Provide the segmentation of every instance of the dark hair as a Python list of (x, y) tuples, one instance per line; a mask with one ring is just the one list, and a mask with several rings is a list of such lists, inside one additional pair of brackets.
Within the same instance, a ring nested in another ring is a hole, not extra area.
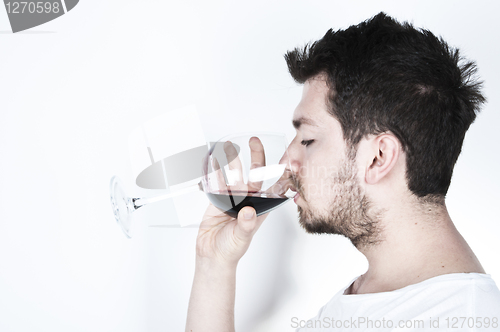
[(400, 141), (407, 155), (406, 166), (408, 188), (419, 197), (444, 197), (449, 187), (454, 166), (460, 153), (465, 134), (485, 100), (480, 91), (482, 83), (475, 80), (476, 68), (474, 62), (464, 60), (457, 49), (450, 48), (442, 38), (438, 38), (428, 30), (416, 29), (409, 23), (400, 23), (381, 12), (373, 18), (344, 30), (334, 31), (330, 29), (320, 40), (286, 53), (285, 57), (290, 73), (296, 82), (302, 83), (320, 74), (325, 74), (330, 88), (329, 101), (329, 111), (341, 124), (344, 138), (351, 147), (356, 146), (362, 138), (369, 134), (392, 132)]

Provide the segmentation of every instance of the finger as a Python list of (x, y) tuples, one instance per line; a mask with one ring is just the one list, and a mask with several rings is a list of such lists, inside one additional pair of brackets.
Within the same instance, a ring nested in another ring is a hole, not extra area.
[(236, 237), (243, 241), (248, 242), (250, 241), (255, 233), (263, 222), (264, 218), (257, 218), (255, 209), (251, 207), (245, 207), (239, 211), (238, 216), (237, 223), (234, 230)]
[[(251, 165), (250, 169), (260, 168), (265, 166), (266, 162), (265, 157), (265, 153), (263, 145), (261, 141), (258, 137), (251, 137), (249, 141), (249, 145), (251, 152)], [(261, 189), (263, 182), (262, 181), (258, 182), (248, 182), (249, 187), (249, 191), (258, 191)]]
[(251, 169), (252, 169), (265, 166), (265, 154), (263, 145), (261, 141), (258, 137), (252, 137), (249, 141), (249, 145), (251, 152)]
[(231, 141), (226, 141), (224, 144), (224, 151), (225, 151), (228, 162), (229, 170), (235, 171), (231, 175), (234, 182), (241, 182), (242, 180), (242, 165), (238, 155), (238, 153)]
[(223, 174), (217, 159), (214, 156), (213, 161), (213, 167), (217, 181), (218, 187), (218, 191), (221, 192), (226, 192), (227, 190), (227, 185)]

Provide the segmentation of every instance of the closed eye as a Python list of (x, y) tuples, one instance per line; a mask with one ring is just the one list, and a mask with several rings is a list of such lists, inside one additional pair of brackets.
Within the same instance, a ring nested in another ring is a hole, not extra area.
[(313, 140), (315, 139), (310, 139), (312, 140), (303, 140), (302, 139), (301, 144), (307, 147), (308, 146), (315, 141)]

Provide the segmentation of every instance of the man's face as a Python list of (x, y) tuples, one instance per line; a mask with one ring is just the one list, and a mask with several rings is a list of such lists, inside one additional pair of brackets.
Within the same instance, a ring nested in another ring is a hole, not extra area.
[(295, 176), (295, 185), (299, 195), (294, 199), (298, 207), (301, 226), (309, 233), (321, 233), (340, 234), (349, 238), (356, 247), (375, 242), (377, 234), (375, 218), (368, 218), (369, 201), (365, 196), (359, 183), (354, 150), (349, 147), (344, 140), (340, 123), (328, 113), (327, 105), (328, 87), (324, 79), (319, 77), (308, 80), (304, 85), (302, 98), (294, 113), (293, 123), (297, 133), (288, 150), (292, 171)]

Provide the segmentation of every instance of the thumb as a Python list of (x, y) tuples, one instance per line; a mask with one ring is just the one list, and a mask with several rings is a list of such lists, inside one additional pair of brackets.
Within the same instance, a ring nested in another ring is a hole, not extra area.
[(237, 219), (237, 224), (235, 228), (235, 235), (240, 239), (249, 241), (251, 239), (258, 228), (257, 218), (255, 209), (252, 207), (245, 207), (239, 211)]

